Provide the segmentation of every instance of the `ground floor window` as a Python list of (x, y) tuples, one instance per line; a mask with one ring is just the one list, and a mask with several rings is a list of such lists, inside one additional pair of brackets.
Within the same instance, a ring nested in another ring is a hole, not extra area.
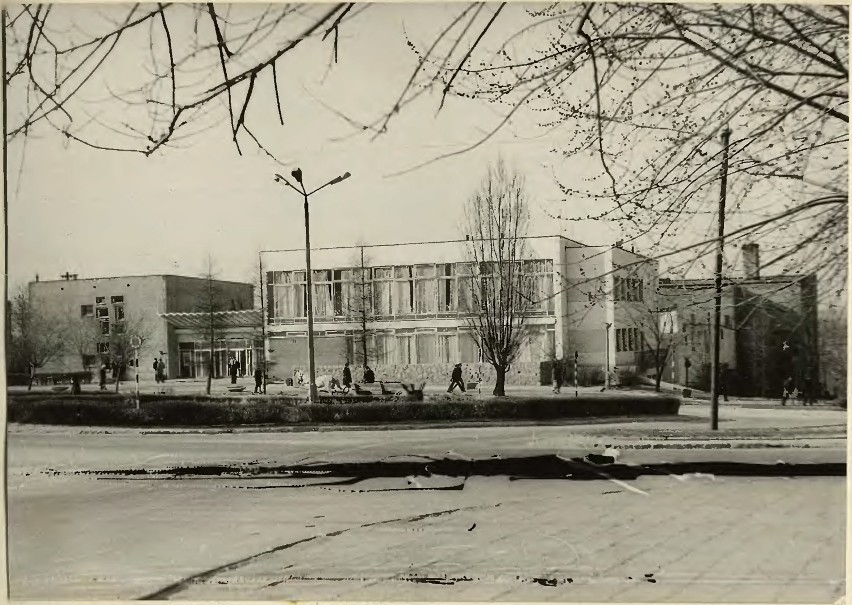
[[(214, 343), (212, 354), (212, 375), (215, 379), (229, 376), (230, 363), (235, 359), (238, 363), (237, 376), (252, 376), (256, 363), (261, 361), (262, 341), (258, 339), (217, 339)], [(211, 371), (211, 351), (209, 342), (181, 342), (179, 346), (179, 365), (178, 372), (180, 378), (206, 378)]]

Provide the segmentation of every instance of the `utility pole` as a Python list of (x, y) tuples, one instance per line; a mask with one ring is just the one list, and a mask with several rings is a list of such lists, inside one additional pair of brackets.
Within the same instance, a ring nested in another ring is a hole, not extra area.
[(721, 320), (722, 278), (724, 239), (724, 228), (729, 150), (729, 144), (731, 132), (730, 128), (726, 127), (722, 134), (723, 154), (721, 170), (721, 185), (718, 216), (718, 237), (716, 249), (715, 294), (713, 333), (713, 354), (711, 368), (711, 430), (718, 430), (719, 392), (720, 342)]
[(267, 349), (265, 325), (266, 325), (266, 315), (264, 303), (264, 284), (263, 277), (262, 252), (259, 252), (258, 256), (259, 260), (259, 286), (260, 292), (261, 314), (262, 344), (262, 368), (263, 372), (262, 383), (262, 388), (263, 394), (266, 394), (267, 384), (267, 372), (268, 368), (267, 363)]
[(364, 245), (360, 246), (360, 275), (361, 293), (360, 310), (362, 351), (363, 357), (362, 366), (362, 370), (368, 365), (367, 330), (366, 324), (367, 322), (367, 306), (368, 296), (366, 292), (365, 266), (364, 255)]
[(609, 331), (613, 324), (609, 322), (605, 323), (606, 341), (606, 359), (605, 382), (605, 390), (610, 390), (610, 368), (609, 345)]

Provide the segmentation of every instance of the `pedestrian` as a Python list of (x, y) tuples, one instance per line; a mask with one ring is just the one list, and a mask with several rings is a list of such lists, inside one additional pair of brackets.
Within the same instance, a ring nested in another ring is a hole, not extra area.
[(230, 368), (231, 384), (236, 384), (239, 371), (240, 367), (239, 361), (235, 359), (232, 359), (232, 363), (230, 364)]
[(451, 394), (456, 386), (460, 387), (462, 392), (465, 393), (465, 387), (462, 380), (462, 363), (456, 363), (452, 372), (451, 377), (451, 381), (447, 392)]
[(559, 394), (561, 389), (562, 381), (562, 365), (560, 359), (554, 359), (552, 363), (551, 373), (552, 375), (553, 390), (554, 394)]
[(364, 383), (371, 384), (375, 382), (375, 376), (373, 371), (370, 367), (365, 365), (364, 368)]
[(157, 370), (158, 382), (164, 383), (166, 379), (165, 368), (165, 364), (161, 356), (157, 363)]
[(807, 374), (804, 380), (803, 407), (808, 405), (813, 406), (815, 401), (814, 390), (814, 386), (812, 378), (810, 374)]
[(345, 363), (343, 370), (343, 386), (347, 389), (351, 388), (352, 380), (351, 371), (349, 367), (349, 363), (348, 359)]
[(789, 397), (793, 397), (793, 378), (788, 376), (783, 383), (783, 387), (781, 403), (782, 406), (786, 406), (786, 402)]
[(722, 395), (725, 402), (729, 401), (727, 391), (727, 383), (728, 369), (725, 367), (721, 367), (719, 375), (719, 391)]
[(158, 359), (155, 357), (153, 361), (153, 369), (155, 376), (155, 382), (158, 383), (160, 382), (160, 376)]
[(300, 386), (304, 385), (304, 374), (303, 372), (300, 368), (297, 373), (298, 383), (299, 387)]
[(263, 372), (262, 368), (258, 366), (254, 372), (255, 384), (254, 393), (258, 394), (262, 394)]
[(106, 381), (107, 367), (105, 363), (102, 363), (100, 367), (99, 374), (99, 387), (101, 391), (106, 390)]

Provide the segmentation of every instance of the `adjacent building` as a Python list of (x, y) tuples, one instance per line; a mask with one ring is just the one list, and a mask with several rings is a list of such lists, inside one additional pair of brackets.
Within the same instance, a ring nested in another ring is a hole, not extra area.
[[(744, 277), (723, 279), (722, 320), (720, 360), (727, 369), (726, 380), (730, 391), (749, 396), (780, 396), (784, 379), (790, 376), (801, 391), (809, 380), (815, 387), (819, 380), (817, 280), (815, 274), (761, 276), (758, 244), (743, 245)], [(661, 308), (673, 312), (680, 322), (674, 340), (673, 369), (664, 379), (685, 384), (685, 361), (691, 360), (690, 384), (705, 389), (709, 384), (709, 367), (712, 350), (712, 320), (716, 284), (713, 279), (695, 280), (661, 280), (659, 298)]]
[[(479, 375), (489, 381), (492, 370), (484, 361), (469, 328), (469, 293), (474, 271), (466, 255), (466, 240), (312, 249), (315, 356), (318, 372), (338, 374), (347, 359), (359, 368), (366, 362), (375, 372), (377, 379), (402, 378), (438, 382), (446, 380), (454, 363), (462, 362), (468, 375)], [(536, 298), (527, 315), (529, 335), (507, 377), (508, 384), (536, 384), (550, 381), (550, 362), (554, 359), (573, 360), (576, 351), (582, 371), (595, 373), (602, 379), (604, 367), (636, 369), (641, 361), (643, 320), (656, 305), (657, 262), (617, 247), (593, 247), (559, 236), (525, 238), (528, 253), (520, 271), (535, 284)], [(266, 314), (270, 375), (284, 378), (307, 365), (307, 304), (303, 249), (266, 252)]]
[[(81, 279), (67, 273), (63, 280), (34, 281), (29, 284), (29, 299), (49, 317), (65, 326), (68, 344), (62, 355), (49, 362), (40, 372), (65, 372), (94, 367), (104, 361), (110, 364), (114, 356), (115, 337), (131, 326), (145, 335), (139, 352), (140, 368), (151, 369), (153, 358), (163, 357), (169, 377), (182, 376), (189, 342), (193, 343), (192, 351), (210, 351), (210, 345), (204, 343), (203, 330), (180, 323), (176, 316), (210, 308), (210, 292), (215, 292), (215, 309), (218, 315), (253, 309), (253, 285), (244, 283), (218, 280), (209, 283), (207, 279), (172, 275), (150, 275)], [(228, 345), (217, 342), (214, 348)], [(131, 359), (120, 360), (128, 366)], [(196, 356), (188, 358), (195, 364)], [(259, 323), (259, 312), (255, 320)]]

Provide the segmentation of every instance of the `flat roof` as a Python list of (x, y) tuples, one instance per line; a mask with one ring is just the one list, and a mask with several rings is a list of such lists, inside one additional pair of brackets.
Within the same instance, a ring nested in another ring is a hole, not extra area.
[[(99, 277), (80, 277), (69, 279), (62, 278), (58, 279), (43, 279), (33, 280), (28, 283), (58, 283), (81, 281), (96, 281), (101, 280), (150, 278), (163, 277), (161, 278), (171, 277), (181, 279), (206, 280), (208, 278), (197, 276), (192, 276), (172, 274), (143, 274), (139, 275), (126, 275)], [(231, 280), (214, 279), (213, 282), (249, 285), (254, 285), (250, 283)]]
[[(224, 321), (225, 325), (219, 325), (219, 327), (259, 327), (262, 322), (262, 317), (263, 311), (259, 309), (246, 309), (248, 310), (225, 311), (214, 312), (213, 315), (220, 321)], [(171, 325), (176, 328), (203, 328), (208, 318), (208, 313), (202, 312), (172, 312), (168, 313), (160, 313), (159, 316), (163, 318)]]

